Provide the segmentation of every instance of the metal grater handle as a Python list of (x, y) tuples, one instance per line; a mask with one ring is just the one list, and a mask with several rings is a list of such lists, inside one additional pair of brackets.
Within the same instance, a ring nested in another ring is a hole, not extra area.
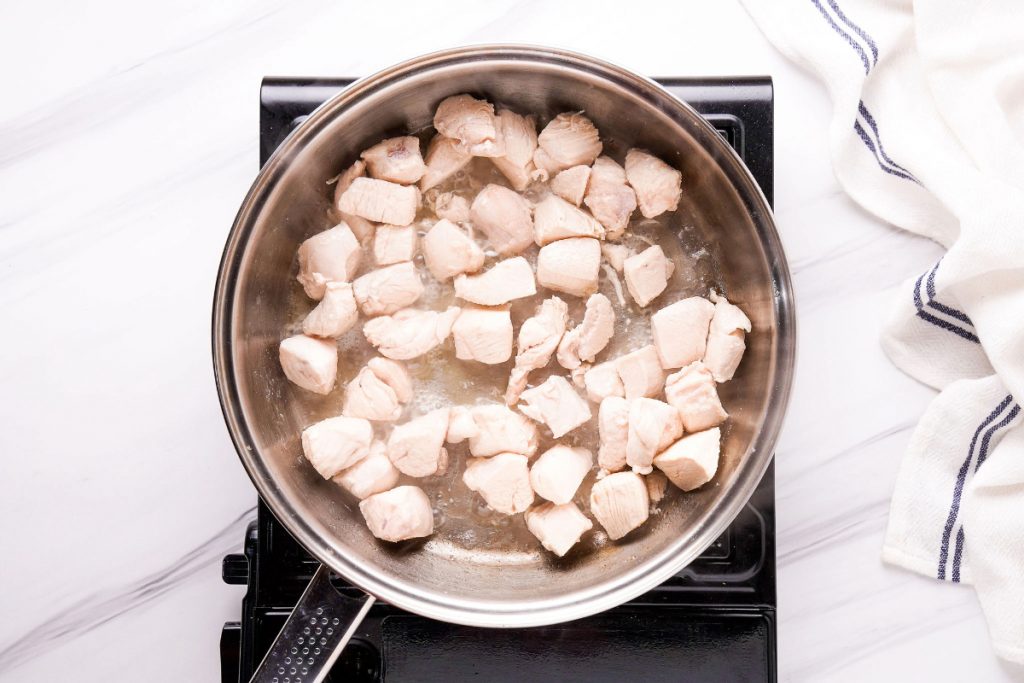
[(344, 597), (329, 583), (330, 570), (321, 565), (305, 590), (268, 652), (251, 679), (249, 683), (319, 683), (325, 679), (334, 663), (375, 601), (373, 595), (361, 600)]

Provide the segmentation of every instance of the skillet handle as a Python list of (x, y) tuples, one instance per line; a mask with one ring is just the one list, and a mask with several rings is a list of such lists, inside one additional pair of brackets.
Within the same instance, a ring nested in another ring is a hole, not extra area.
[(268, 652), (251, 679), (249, 683), (319, 683), (325, 679), (331, 668), (375, 601), (372, 595), (360, 600), (344, 597), (331, 585), (329, 579), (330, 571), (321, 564)]

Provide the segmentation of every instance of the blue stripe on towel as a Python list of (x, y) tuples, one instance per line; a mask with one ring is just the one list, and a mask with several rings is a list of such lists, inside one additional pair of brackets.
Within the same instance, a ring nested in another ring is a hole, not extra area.
[(887, 173), (898, 177), (917, 182), (913, 176), (890, 167), (885, 164), (880, 156), (874, 143), (861, 125), (859, 121), (854, 121), (854, 129), (867, 147), (874, 155), (881, 170)]
[(938, 302), (934, 301), (936, 295), (935, 284), (935, 278), (941, 259), (940, 259), (932, 269), (927, 278), (926, 283), (926, 290), (929, 301), (925, 304), (964, 323), (973, 327), (973, 323), (967, 314), (959, 310)]
[(956, 583), (960, 583), (960, 571), (962, 555), (965, 537), (963, 528), (961, 525), (956, 537), (951, 577), (952, 582)]
[(910, 179), (916, 182), (920, 182), (908, 170), (890, 158), (885, 151), (881, 141), (881, 137), (877, 123), (873, 116), (869, 111), (862, 100), (858, 104), (858, 110), (865, 120), (872, 131), (878, 143), (878, 151), (881, 156), (890, 166), (903, 173)]
[(828, 4), (832, 7), (839, 19), (843, 22), (859, 36), (867, 42), (874, 59), (874, 64), (877, 64), (879, 53), (876, 43), (865, 31), (847, 17), (840, 8), (838, 4), (835, 0), (827, 0)]
[(871, 67), (867, 54), (859, 43), (847, 32), (838, 25), (827, 11), (821, 4), (820, 0), (811, 0), (811, 1), (830, 25), (859, 55), (864, 67), (865, 74), (869, 74)]
[(956, 324), (937, 317), (925, 310), (926, 305), (922, 298), (921, 292), (922, 284), (926, 277), (927, 273), (923, 273), (918, 279), (915, 284), (914, 291), (914, 303), (917, 310), (916, 315), (923, 320), (973, 343), (981, 343), (977, 335)]
[[(959, 511), (961, 498), (977, 444), (982, 432), (1003, 413), (1013, 401), (1012, 395), (1007, 395), (993, 411), (979, 424), (970, 442), (967, 457), (959, 470), (954, 486), (952, 501), (940, 546), (937, 578), (943, 581), (946, 577), (946, 568), (948, 559), (950, 539)], [(1000, 423), (990, 429), (982, 440), (982, 446), (986, 451), (990, 442), (992, 433), (1009, 422), (1019, 411), (1019, 406), (1015, 406), (1014, 411)]]

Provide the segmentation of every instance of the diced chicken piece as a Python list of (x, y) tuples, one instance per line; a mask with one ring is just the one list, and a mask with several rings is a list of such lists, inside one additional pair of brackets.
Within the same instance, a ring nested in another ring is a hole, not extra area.
[(435, 135), (428, 145), (425, 163), (425, 172), (420, 180), (419, 186), (421, 191), (424, 192), (442, 183), (469, 164), (473, 157), (456, 140), (439, 135)]
[(415, 226), (401, 226), (382, 225), (376, 229), (373, 246), (375, 260), (378, 266), (385, 266), (412, 260), (416, 252), (418, 238)]
[(479, 493), (489, 507), (500, 513), (511, 515), (527, 510), (534, 500), (534, 493), (530, 484), (527, 457), (519, 454), (503, 452), (487, 458), (470, 458), (463, 474), (463, 481), (469, 489)]
[(383, 267), (359, 277), (353, 283), (354, 296), (362, 313), (368, 316), (384, 315), (393, 313), (416, 302), (425, 290), (413, 263), (408, 261)]
[(363, 161), (357, 160), (354, 164), (343, 172), (336, 178), (333, 201), (343, 220), (349, 227), (360, 243), (364, 242), (375, 230), (374, 224), (361, 217), (341, 211), (340, 206), (341, 197), (350, 186), (353, 180), (358, 177), (364, 177), (366, 168)]
[(619, 357), (615, 361), (615, 366), (623, 385), (625, 398), (630, 399), (645, 397), (653, 397), (659, 394), (664, 386), (665, 374), (661, 366), (657, 352), (653, 345), (649, 345)]
[(411, 224), (414, 220), (420, 203), (420, 191), (414, 186), (405, 186), (382, 180), (370, 178), (356, 178), (339, 199), (338, 207), (342, 212), (352, 214), (371, 221), (402, 226)]
[(607, 476), (595, 483), (592, 489), (590, 499), (591, 512), (602, 526), (611, 540), (617, 540), (644, 523), (649, 515), (649, 499), (647, 489), (642, 477), (634, 472), (618, 472)]
[(438, 195), (434, 202), (434, 210), (439, 219), (445, 219), (454, 223), (467, 223), (470, 219), (470, 203), (466, 198), (452, 192), (446, 192)]
[(418, 138), (411, 136), (404, 136), (384, 140), (364, 151), (360, 156), (365, 163), (370, 177), (404, 185), (415, 183), (422, 178), (426, 170)]
[(629, 429), (629, 418), (630, 402), (623, 398), (616, 396), (609, 396), (601, 401), (598, 414), (598, 425), (600, 444), (598, 455), (598, 464), (604, 472), (616, 472), (625, 468), (627, 463), (627, 445)]
[(666, 401), (679, 412), (685, 431), (691, 433), (705, 430), (720, 424), (729, 416), (721, 404), (717, 391), (715, 380), (709, 369), (700, 361), (695, 361), (679, 371), (668, 376), (665, 387)]
[(479, 433), (479, 430), (473, 418), (472, 408), (468, 406), (455, 406), (450, 409), (449, 424), (446, 440), (447, 443), (456, 444), (460, 443)]
[(547, 124), (538, 137), (538, 148), (534, 155), (534, 162), (537, 168), (552, 176), (563, 170), (579, 165), (590, 165), (600, 154), (603, 148), (597, 129), (591, 121), (580, 112), (560, 114)]
[(306, 317), (303, 321), (303, 332), (308, 335), (323, 337), (340, 337), (353, 327), (358, 320), (358, 310), (351, 285), (346, 282), (337, 282), (333, 281), (326, 284), (324, 295), (320, 302)]
[(575, 495), (577, 490), (593, 464), (593, 457), (590, 451), (584, 448), (574, 448), (562, 445), (556, 445), (539, 456), (530, 469), (530, 482), (537, 495), (556, 504), (570, 503)]
[(503, 186), (491, 184), (483, 188), (472, 201), (470, 215), (473, 226), (481, 231), (498, 254), (505, 255), (520, 253), (534, 242), (534, 228), (530, 204), (519, 194)]
[(591, 168), (586, 165), (576, 165), (560, 172), (550, 181), (550, 188), (556, 195), (579, 208), (584, 198), (591, 175)]
[(691, 297), (676, 302), (659, 310), (651, 316), (651, 326), (653, 339), (662, 367), (667, 369), (680, 368), (704, 357), (711, 319), (714, 313), (714, 305), (706, 299), (699, 297)]
[(719, 427), (686, 436), (680, 439), (656, 456), (653, 464), (664, 472), (670, 481), (679, 488), (685, 491), (696, 489), (710, 481), (716, 473), (719, 461), (721, 434)]
[(389, 490), (395, 487), (399, 480), (400, 474), (388, 458), (385, 443), (376, 441), (371, 444), (369, 454), (363, 459), (333, 477), (333, 481), (357, 498), (361, 500), (371, 495)]
[(525, 515), (527, 528), (541, 543), (543, 547), (559, 557), (564, 556), (579, 540), (584, 533), (592, 528), (592, 522), (572, 503), (557, 505), (549, 502), (530, 508)]
[(511, 372), (505, 396), (506, 404), (511, 406), (516, 403), (527, 384), (529, 372), (546, 366), (565, 332), (568, 308), (564, 301), (555, 296), (542, 302), (535, 314), (521, 325), (517, 342), (517, 352), (514, 366)]
[(372, 426), (367, 420), (350, 417), (341, 416), (325, 419), (308, 427), (302, 432), (301, 442), (304, 455), (324, 479), (329, 479), (344, 469), (354, 465), (369, 455), (373, 432)]
[(388, 439), (387, 446), (388, 457), (399, 471), (408, 476), (415, 477), (424, 477), (442, 473), (447, 465), (447, 454), (444, 448), (449, 422), (449, 409), (446, 407), (435, 410), (395, 427)]
[(621, 166), (609, 157), (601, 156), (594, 162), (584, 202), (594, 216), (605, 228), (608, 239), (618, 239), (624, 234), (630, 218), (637, 205), (635, 191), (627, 184), (625, 172)]
[(361, 502), (359, 507), (370, 531), (374, 536), (382, 540), (394, 542), (429, 536), (433, 533), (433, 512), (428, 496), (417, 486), (400, 486), (384, 492), (371, 495)]
[(625, 261), (636, 253), (626, 245), (608, 243), (602, 244), (602, 254), (607, 262), (616, 272), (621, 273), (623, 270)]
[(503, 363), (511, 357), (513, 344), (513, 326), (508, 308), (489, 308), (469, 306), (463, 308), (452, 329), (457, 358), (461, 360), (473, 360), (491, 365)]
[(571, 370), (569, 374), (569, 378), (574, 386), (580, 389), (586, 389), (585, 379), (585, 375), (592, 367), (590, 363), (581, 363), (581, 365)]
[(558, 347), (557, 356), (559, 363), (564, 367), (571, 370), (575, 369), (585, 362), (593, 362), (599, 352), (603, 350), (613, 335), (615, 318), (614, 310), (609, 300), (603, 294), (595, 293), (589, 297), (582, 323), (564, 335)]
[(411, 309), (404, 309), (390, 316), (381, 316), (365, 323), (363, 329), (364, 337), (385, 357), (397, 360), (407, 360), (421, 356), (443, 343), (450, 335), (452, 327), (460, 312), (459, 307), (449, 307), (445, 312)]
[(403, 404), (407, 403), (413, 398), (413, 389), (412, 380), (405, 366), (397, 361), (382, 357), (374, 357), (367, 362), (367, 366), (375, 375), (389, 386), (394, 391), (398, 401)]
[(439, 104), (433, 119), (434, 127), (440, 134), (458, 141), (466, 151), (475, 156), (497, 157), (504, 154), (504, 145), (498, 134), (493, 105), (483, 100), (478, 100), (465, 93), (447, 98)]
[(337, 375), (338, 351), (336, 344), (333, 340), (324, 340), (305, 335), (298, 335), (282, 340), (279, 349), (279, 358), (284, 374), (291, 382), (304, 389), (322, 395), (329, 394), (333, 389)]
[(625, 397), (625, 389), (617, 368), (615, 360), (593, 365), (584, 375), (584, 383), (588, 398), (593, 402), (600, 403), (605, 399), (612, 396), (619, 397)]
[(668, 281), (674, 271), (674, 263), (666, 257), (661, 247), (654, 245), (625, 260), (623, 269), (627, 290), (639, 306), (644, 307), (663, 292), (667, 286)]
[(738, 307), (730, 303), (723, 297), (718, 297), (711, 322), (703, 361), (717, 382), (724, 382), (732, 379), (745, 351), (745, 333), (751, 331), (751, 322)]
[(320, 300), (324, 295), (327, 283), (332, 281), (349, 282), (358, 271), (362, 257), (362, 250), (358, 241), (347, 224), (342, 223), (304, 241), (298, 250), (299, 272), (297, 278), (310, 298)]
[(499, 138), (504, 144), (504, 156), (492, 157), (492, 163), (507, 178), (514, 189), (521, 192), (528, 186), (536, 169), (533, 162), (533, 156), (537, 146), (536, 122), (533, 116), (522, 116), (508, 110), (499, 110), (496, 120)]
[(682, 436), (683, 429), (679, 414), (673, 406), (658, 400), (643, 397), (632, 400), (630, 404), (627, 446), (627, 463), (637, 474), (649, 474), (652, 470), (652, 462), (655, 455)]
[(581, 237), (558, 240), (541, 248), (537, 259), (537, 283), (547, 288), (577, 296), (587, 296), (597, 291), (601, 256), (600, 243), (597, 239)]
[(484, 252), (464, 230), (447, 219), (440, 219), (427, 233), (423, 238), (422, 249), (426, 266), (436, 280), (445, 281), (459, 274), (477, 272), (482, 266), (485, 259)]
[(475, 425), (475, 431), (468, 434), (470, 454), (484, 458), (503, 452), (517, 453), (529, 457), (535, 453), (538, 445), (538, 436), (535, 424), (523, 416), (500, 404), (474, 406), (470, 412)]
[(664, 498), (666, 492), (668, 481), (666, 476), (661, 471), (655, 470), (644, 477), (646, 488), (647, 486), (648, 496), (651, 503), (656, 503), (660, 501)]
[(557, 240), (572, 237), (595, 237), (601, 239), (605, 234), (603, 226), (589, 214), (556, 195), (550, 195), (536, 206), (534, 216), (535, 242), (542, 247)]
[(591, 413), (589, 405), (563, 376), (553, 375), (539, 385), (522, 392), (519, 408), (525, 415), (536, 421), (547, 425), (551, 431), (554, 438), (558, 438), (578, 427), (591, 418)]
[(500, 261), (484, 272), (473, 275), (459, 274), (453, 282), (456, 296), (472, 303), (487, 306), (496, 306), (505, 304), (515, 299), (536, 295), (536, 287), (533, 271), (528, 261), (522, 257), (514, 257)]
[(644, 217), (653, 218), (667, 211), (673, 211), (677, 208), (681, 195), (681, 173), (653, 155), (638, 149), (631, 149), (627, 154), (625, 162), (625, 171), (628, 182), (635, 191), (640, 210)]

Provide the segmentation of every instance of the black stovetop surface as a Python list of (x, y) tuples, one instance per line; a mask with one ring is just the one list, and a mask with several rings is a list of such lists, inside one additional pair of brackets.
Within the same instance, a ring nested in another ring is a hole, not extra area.
[[(614, 681), (776, 681), (774, 468), (772, 464), (747, 506), (719, 539), (693, 563), (664, 584), (618, 608), (567, 624), (527, 629), (497, 630), (459, 626), (422, 618), (381, 603), (375, 605), (331, 671), (328, 681), (463, 681), (471, 678), (489, 683), (533, 681), (587, 682)], [(318, 565), (260, 501), (257, 518), (248, 528), (243, 553), (224, 557), (223, 581), (248, 586), (240, 621), (226, 623), (221, 636), (222, 682), (248, 681)], [(773, 197), (773, 92), (770, 78), (712, 79), (657, 79), (708, 119), (743, 158), (770, 202)], [(260, 153), (262, 165), (285, 137), (317, 106), (350, 83), (351, 79), (267, 78), (261, 87)], [(335, 585), (342, 593), (360, 594), (358, 590), (336, 576)]]

